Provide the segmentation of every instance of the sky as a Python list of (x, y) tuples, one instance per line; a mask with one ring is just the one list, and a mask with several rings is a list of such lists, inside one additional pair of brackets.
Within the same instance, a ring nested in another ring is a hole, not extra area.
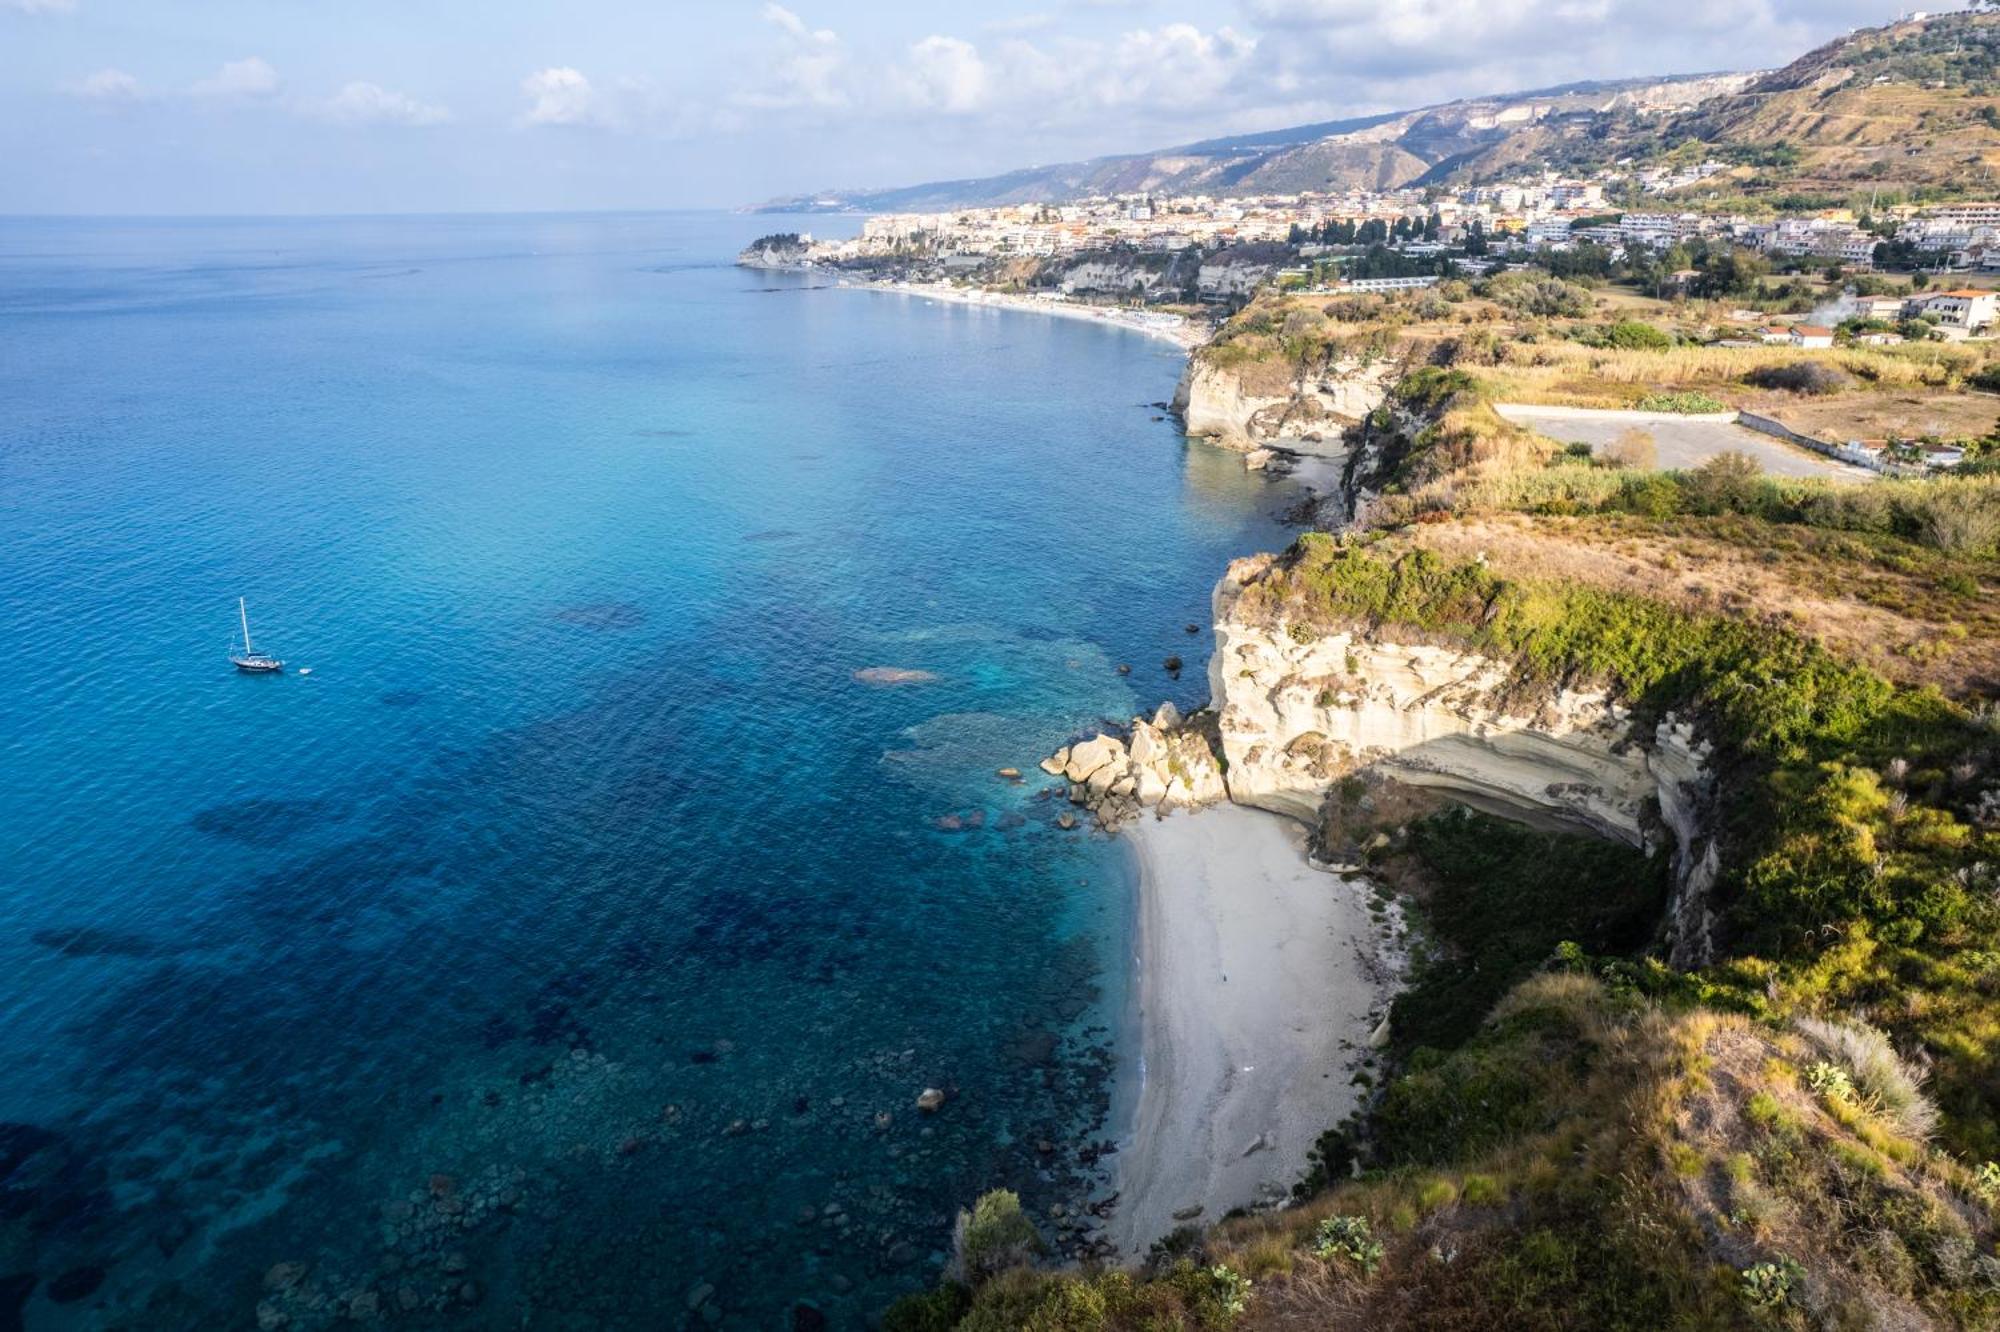
[(152, 0), (0, 0), (0, 213), (226, 214), (526, 211), (727, 207), (818, 189), (916, 183), (1591, 79), (1777, 66), (1847, 29), (1897, 17), (1894, 0), (1165, 0), (990, 0), (980, 5), (893, 0)]

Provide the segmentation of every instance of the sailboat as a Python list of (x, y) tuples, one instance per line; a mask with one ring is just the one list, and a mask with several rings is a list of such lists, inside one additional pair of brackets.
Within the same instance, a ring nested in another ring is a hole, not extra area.
[(283, 661), (266, 653), (257, 651), (252, 644), (247, 618), (247, 608), (243, 598), (239, 598), (239, 613), (243, 633), (242, 646), (239, 652), (232, 643), (229, 659), (238, 670), (247, 673), (274, 673), (283, 671)]

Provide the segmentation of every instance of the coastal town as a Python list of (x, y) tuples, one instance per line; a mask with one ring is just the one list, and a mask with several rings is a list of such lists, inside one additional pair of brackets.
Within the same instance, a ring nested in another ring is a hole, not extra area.
[[(1223, 319), (1268, 290), (1326, 301), (1366, 298), (1392, 303), (1431, 293), (1454, 300), (1508, 275), (1554, 280), (1575, 299), (1553, 305), (1579, 317), (1600, 296), (1623, 303), (1613, 337), (1658, 337), (1664, 344), (1729, 349), (1787, 348), (1808, 354), (1926, 342), (1985, 343), (2000, 326), (2000, 202), (1905, 203), (1799, 214), (1699, 211), (1688, 206), (1724, 166), (1706, 159), (1693, 165), (1572, 178), (1546, 173), (1530, 181), (1463, 189), (1231, 198), (1129, 196), (865, 217), (852, 237), (831, 240), (793, 233), (765, 237), (744, 254), (752, 265), (817, 268), (857, 281), (959, 303), (1012, 305), (1106, 321), (1198, 346)], [(1896, 476), (1951, 469), (1984, 451), (1987, 434), (1957, 405), (1943, 414), (1829, 419), (1826, 412), (1748, 413), (1744, 423), (1850, 465)], [(1605, 326), (1577, 321), (1551, 330), (1574, 341), (1606, 336)], [(1691, 403), (1712, 415), (1723, 402)]]
[(1226, 198), (1129, 196), (1096, 198), (1061, 204), (1031, 204), (867, 216), (854, 238), (819, 241), (800, 236), (812, 260), (826, 263), (914, 256), (934, 257), (946, 270), (974, 268), (994, 259), (1062, 257), (1112, 249), (1161, 255), (1259, 245), (1288, 245), (1309, 261), (1379, 245), (1410, 261), (1514, 260), (1596, 246), (1613, 260), (1690, 245), (1736, 247), (1765, 256), (1778, 264), (1834, 266), (1858, 274), (1884, 268), (1941, 273), (2000, 274), (2000, 202), (1958, 202), (1925, 206), (1901, 203), (1868, 210), (1828, 209), (1806, 215), (1756, 216), (1686, 207), (1689, 189), (1725, 170), (1722, 162), (1706, 161), (1692, 167), (1575, 180), (1546, 175), (1531, 182), (1445, 191), (1436, 189)]

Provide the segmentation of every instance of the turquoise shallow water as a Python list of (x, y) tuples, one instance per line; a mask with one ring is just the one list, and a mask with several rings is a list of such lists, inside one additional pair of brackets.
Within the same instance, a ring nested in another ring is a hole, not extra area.
[[(784, 1327), (801, 1299), (842, 1327), (935, 1276), (956, 1204), (1005, 1183), (1042, 1210), (1101, 1192), (1130, 871), (1114, 842), (1057, 830), (1040, 785), (1000, 782), (1076, 732), (1167, 699), (1201, 702), (1207, 592), (1227, 558), (1286, 540), (1274, 515), (1294, 497), (1156, 419), (1180, 360), (1164, 343), (1064, 321), (931, 304), (734, 270), (727, 258), (773, 219), (676, 215), (279, 221), (0, 221), (0, 1129), (0, 1328), (180, 1328), (333, 1326), (356, 1314), (414, 1327)], [(222, 658), (242, 594), (261, 642), (312, 674), (239, 678)], [(853, 678), (871, 665), (931, 672), (932, 682), (884, 688)], [(923, 1086), (954, 1093), (934, 1118), (913, 1108)]]

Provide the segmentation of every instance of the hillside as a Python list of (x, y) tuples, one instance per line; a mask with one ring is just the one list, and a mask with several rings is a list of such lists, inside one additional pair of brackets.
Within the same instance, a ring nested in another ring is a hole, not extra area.
[(1785, 67), (1669, 117), (1641, 117), (1619, 110), (1581, 117), (1549, 118), (1456, 161), (1442, 175), (1467, 181), (1551, 168), (1589, 170), (1624, 160), (1653, 161), (1672, 156), (1717, 157), (1733, 164), (1733, 190), (1753, 197), (1780, 194), (1845, 196), (1858, 190), (1938, 194), (1991, 192), (2000, 150), (2000, 15), (1963, 13), (1860, 31), (1816, 49)]
[(1554, 169), (1579, 172), (1674, 159), (1719, 158), (1733, 166), (1730, 176), (1700, 186), (1702, 194), (1769, 199), (1791, 195), (1795, 203), (1841, 202), (1862, 189), (1876, 196), (1942, 197), (1994, 191), (2000, 159), (2000, 14), (1966, 12), (1858, 31), (1808, 53), (1778, 71), (1589, 83), (1505, 96), (1467, 99), (1398, 114), (1310, 125), (1141, 153), (895, 189), (843, 191), (771, 201), (763, 211), (839, 210), (891, 211), (1065, 200), (1092, 195), (1150, 192), (1231, 195), (1471, 184)]
[(1748, 82), (1753, 76), (1724, 74), (1580, 84), (1512, 95), (1462, 100), (1410, 112), (1332, 122), (1201, 142), (1164, 150), (1025, 169), (993, 177), (936, 182), (891, 189), (831, 191), (772, 200), (758, 211), (918, 211), (948, 207), (1062, 201), (1083, 196), (1140, 192), (1234, 194), (1279, 193), (1347, 188), (1390, 189), (1412, 184), (1446, 164), (1510, 139), (1521, 128), (1547, 119), (1688, 108)]
[[(887, 1332), (1395, 1329), (2000, 1328), (2000, 958), (1991, 945), (2000, 924), (2000, 755), (1993, 728), (2000, 625), (1985, 609), (2000, 575), (2000, 484), (1990, 474), (1863, 482), (1761, 475), (1742, 453), (1663, 470), (1640, 432), (1595, 456), (1511, 426), (1496, 401), (1746, 394), (1798, 351), (1714, 349), (1607, 335), (1634, 313), (1517, 273), (1398, 298), (1261, 295), (1194, 358), (1189, 387), (1251, 443), (1338, 444), (1348, 504), (1284, 554), (1236, 561), (1217, 590), (1211, 705), (1173, 743), (1221, 745), (1230, 800), (1309, 814), (1322, 860), (1359, 866), (1420, 925), (1414, 972), (1385, 1024), (1366, 1109), (1328, 1133), (1291, 1203), (1173, 1232), (1134, 1270), (1034, 1268), (1037, 1227), (1007, 1195), (989, 1195), (959, 1226), (953, 1279), (890, 1310)], [(1916, 346), (1823, 352), (1851, 415), (1917, 385), (1962, 394), (1988, 349)], [(1662, 300), (1644, 311), (1662, 322), (1702, 316)], [(1649, 793), (1633, 806), (1614, 799), (1630, 780)]]

